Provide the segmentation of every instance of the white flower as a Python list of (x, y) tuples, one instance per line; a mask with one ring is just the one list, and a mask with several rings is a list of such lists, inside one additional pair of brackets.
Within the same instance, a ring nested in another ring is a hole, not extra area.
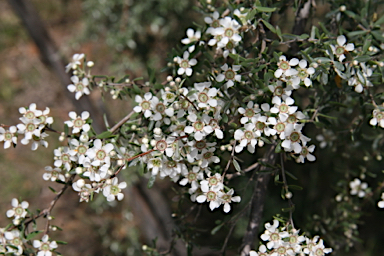
[(156, 140), (155, 144), (154, 149), (164, 154), (169, 157), (172, 157), (174, 153), (173, 143), (175, 140), (175, 138), (171, 136), (170, 136), (166, 138), (157, 137)]
[(133, 110), (138, 113), (143, 112), (145, 118), (150, 118), (148, 117), (152, 116), (151, 107), (151, 103), (150, 101), (152, 97), (152, 93), (148, 92), (144, 94), (144, 98), (138, 95), (135, 96), (135, 100), (139, 105), (134, 107), (134, 109)]
[(71, 119), (72, 120), (68, 121), (63, 122), (69, 127), (73, 127), (72, 133), (78, 133), (81, 131), (83, 131), (88, 132), (90, 129), (90, 125), (86, 123), (86, 121), (89, 117), (90, 115), (88, 111), (83, 111), (80, 118), (76, 113), (72, 111), (70, 113), (69, 111), (69, 116)]
[(213, 152), (217, 149), (215, 147), (211, 147), (213, 148), (203, 149), (201, 154), (199, 156), (198, 154), (198, 159), (200, 159), (202, 160), (201, 167), (205, 168), (206, 167), (207, 167), (209, 163), (219, 163), (220, 161), (219, 157), (215, 156)]
[(80, 54), (74, 54), (70, 63), (68, 65), (67, 63), (66, 69), (66, 73), (67, 73), (72, 69), (76, 69), (78, 65), (82, 65), (81, 64), (80, 60), (84, 58), (84, 54), (82, 53)]
[(88, 202), (91, 195), (95, 192), (97, 193), (99, 191), (95, 191), (90, 184), (84, 184), (84, 180), (81, 179), (76, 182), (73, 183), (72, 186), (74, 190), (75, 191), (79, 192), (78, 195), (80, 196), (80, 200), (78, 201), (82, 202), (83, 201)]
[(193, 59), (189, 60), (189, 52), (187, 51), (185, 51), (183, 55), (183, 59), (178, 56), (176, 58), (177, 61), (175, 61), (179, 64), (179, 68), (177, 72), (179, 76), (185, 73), (187, 76), (191, 76), (193, 71), (191, 67), (197, 64), (197, 60), (195, 59)]
[(296, 68), (298, 72), (297, 75), (300, 79), (300, 80), (304, 82), (305, 86), (308, 87), (312, 85), (312, 80), (308, 77), (311, 75), (315, 73), (315, 69), (312, 67), (306, 68), (307, 66), (307, 61), (305, 60), (300, 60), (299, 65), (300, 66)]
[(274, 98), (273, 96), (272, 103), (276, 104), (270, 110), (271, 113), (279, 113), (290, 114), (295, 113), (298, 107), (296, 106), (290, 106), (294, 104), (294, 100), (290, 97), (283, 97), (283, 102), (281, 97), (275, 96)]
[(24, 134), (24, 138), (20, 142), (24, 145), (28, 144), (31, 139), (33, 139), (34, 136), (38, 138), (40, 137), (42, 129), (44, 128), (44, 125), (39, 123), (41, 122), (37, 119), (32, 119), (31, 122), (24, 124), (18, 124), (17, 126), (19, 135), (20, 134)]
[(287, 231), (280, 232), (278, 228), (279, 224), (280, 223), (276, 220), (273, 220), (273, 225), (269, 224), (271, 223), (266, 223), (265, 226), (265, 232), (261, 235), (261, 239), (264, 241), (269, 241), (267, 244), (267, 249), (276, 248), (281, 244), (283, 238), (288, 237), (289, 235)]
[(243, 115), (244, 116), (240, 119), (240, 123), (243, 124), (247, 123), (247, 122), (251, 121), (252, 117), (253, 117), (258, 113), (261, 111), (258, 104), (254, 104), (253, 101), (249, 101), (247, 104), (247, 109), (242, 108), (244, 107), (239, 107), (238, 110), (239, 113)]
[(21, 114), (23, 114), (23, 117), (19, 119), (22, 121), (22, 122), (26, 124), (37, 118), (43, 114), (44, 113), (40, 110), (37, 110), (36, 108), (36, 104), (32, 102), (28, 108), (28, 109), (23, 107), (19, 108), (20, 115)]
[(201, 184), (201, 189), (203, 193), (202, 195), (197, 196), (196, 201), (199, 203), (209, 202), (209, 207), (211, 210), (212, 211), (220, 206), (221, 202), (220, 198), (218, 197), (218, 193), (221, 188), (221, 186), (217, 185), (211, 186), (205, 185), (204, 187), (204, 182), (209, 182), (205, 180), (200, 182)]
[(12, 247), (11, 246), (7, 246), (7, 251), (12, 254), (4, 254), (7, 255), (22, 255), (23, 253), (23, 241), (21, 237), (20, 231), (18, 230), (13, 229), (13, 230), (8, 232), (4, 232), (4, 236), (5, 238)]
[(164, 123), (169, 124), (170, 124), (170, 119), (164, 116), (172, 117), (174, 114), (174, 110), (172, 107), (168, 107), (155, 96), (153, 96), (151, 102), (151, 108), (153, 112), (153, 114), (152, 119), (155, 121), (159, 121), (163, 119), (164, 117)]
[(200, 40), (201, 36), (201, 31), (199, 31), (193, 32), (195, 31), (191, 28), (188, 28), (186, 33), (187, 37), (187, 38), (182, 39), (181, 42), (184, 44), (189, 44), (196, 41)]
[(199, 181), (203, 180), (204, 176), (203, 172), (201, 172), (201, 168), (198, 166), (194, 166), (192, 169), (192, 171), (188, 171), (187, 169), (183, 169), (182, 171), (182, 175), (185, 177), (179, 181), (179, 184), (183, 186), (184, 186), (189, 183), (190, 185), (191, 183), (191, 188), (190, 192), (192, 193), (194, 192), (200, 187), (199, 182)]
[(210, 33), (216, 28), (218, 28), (220, 26), (220, 22), (219, 20), (220, 14), (216, 11), (211, 14), (211, 17), (205, 17), (204, 20), (208, 25), (209, 23), (211, 27), (208, 28), (206, 32), (209, 34)]
[(382, 128), (384, 128), (384, 112), (379, 110), (380, 109), (374, 109), (372, 113), (373, 117), (370, 121), (370, 125), (374, 126), (378, 125)]
[(269, 90), (273, 93), (274, 96), (282, 97), (283, 95), (290, 96), (292, 93), (292, 91), (287, 89), (282, 86), (282, 81), (278, 80), (275, 85), (268, 85)]
[(151, 173), (154, 176), (156, 176), (163, 167), (163, 160), (159, 157), (155, 157), (150, 159), (149, 160), (147, 166), (148, 170), (152, 170)]
[(301, 141), (304, 146), (310, 139), (302, 134), (301, 131), (303, 125), (296, 125), (288, 124), (286, 128), (285, 133), (286, 138), (285, 139), (282, 143), (281, 145), (284, 149), (286, 151), (293, 151), (297, 154), (298, 154), (302, 151), (302, 147), (299, 142)]
[(315, 156), (311, 154), (314, 150), (315, 149), (315, 145), (310, 145), (309, 147), (305, 146), (303, 146), (301, 151), (300, 154), (299, 158), (299, 162), (304, 163), (305, 161), (305, 159), (306, 157), (308, 161), (315, 161), (316, 159), (316, 157)]
[(384, 193), (382, 193), (381, 198), (382, 200), (378, 202), (378, 207), (380, 208), (384, 208)]
[(345, 58), (346, 58), (344, 54), (345, 52), (349, 52), (354, 50), (354, 44), (352, 43), (346, 44), (346, 39), (344, 35), (341, 35), (337, 37), (337, 46), (331, 45), (329, 46), (332, 48), (333, 52), (338, 58), (341, 63)]
[[(236, 43), (240, 42), (242, 39), (240, 35), (238, 33), (241, 26), (240, 25), (236, 20), (231, 18), (227, 16), (222, 19), (219, 20), (220, 24), (222, 27), (217, 28), (216, 31), (223, 30), (217, 33), (224, 35), (223, 36), (223, 38), (217, 43), (220, 48), (226, 47), (225, 46), (230, 40), (235, 42)], [(219, 46), (219, 45), (223, 45), (221, 46)]]
[(226, 193), (219, 191), (218, 195), (221, 200), (222, 200), (222, 204), (224, 204), (224, 208), (223, 209), (225, 213), (228, 213), (231, 209), (230, 203), (233, 202), (239, 202), (241, 201), (241, 197), (239, 196), (233, 196), (235, 190), (231, 189)]
[(94, 147), (90, 148), (87, 152), (87, 156), (92, 160), (91, 164), (94, 166), (100, 166), (104, 164), (108, 166), (110, 166), (110, 158), (109, 154), (114, 148), (113, 144), (109, 143), (105, 145), (103, 145), (101, 140), (97, 138), (94, 142)]
[(46, 166), (45, 169), (46, 173), (43, 174), (43, 179), (47, 181), (48, 180), (50, 179), (53, 182), (57, 180), (59, 180), (63, 182), (65, 182), (65, 176), (62, 174), (61, 173), (62, 169), (60, 168), (53, 168), (50, 166)]
[(234, 134), (235, 141), (236, 140), (241, 142), (235, 147), (235, 152), (238, 153), (242, 151), (245, 146), (247, 146), (247, 150), (251, 153), (254, 153), (256, 144), (257, 144), (256, 135), (254, 131), (253, 130), (256, 126), (252, 123), (248, 123), (244, 125), (244, 130), (240, 129), (236, 130)]
[(0, 125), (0, 141), (4, 141), (4, 149), (5, 149), (9, 148), (12, 144), (16, 145), (17, 143), (17, 138), (16, 134), (17, 132), (17, 128), (14, 126), (10, 126), (8, 130), (6, 130), (2, 127)]
[(78, 101), (83, 94), (89, 95), (90, 93), (90, 91), (88, 87), (89, 83), (89, 82), (88, 78), (84, 77), (80, 82), (80, 80), (78, 76), (72, 76), (70, 80), (74, 83), (69, 85), (68, 84), (67, 89), (71, 92), (76, 92), (75, 97)]
[(186, 126), (184, 130), (184, 132), (189, 134), (194, 133), (194, 136), (195, 140), (200, 141), (207, 135), (213, 132), (213, 130), (211, 126), (210, 125), (206, 125), (203, 119), (199, 120), (196, 115), (195, 113), (190, 113), (188, 117), (188, 119), (191, 123), (192, 121), (192, 126)]
[(15, 197), (13, 200), (12, 198), (11, 204), (13, 208), (7, 211), (6, 214), (8, 218), (14, 217), (14, 219), (13, 221), (15, 225), (18, 225), (20, 220), (25, 218), (26, 214), (27, 216), (27, 211), (25, 210), (29, 207), (29, 203), (25, 201), (24, 201), (19, 204), (19, 202)]
[(194, 96), (195, 96), (199, 108), (205, 108), (210, 106), (212, 107), (216, 107), (217, 105), (217, 100), (215, 99), (218, 92), (219, 91), (215, 88), (210, 88), (211, 84), (211, 82), (204, 82), (200, 83), (195, 83), (194, 86), (198, 91)]
[[(314, 245), (310, 246), (310, 249), (306, 248), (304, 249), (304, 253), (309, 254), (309, 256), (324, 256), (322, 255), (327, 254), (333, 251), (332, 250), (331, 248), (325, 248), (324, 244), (322, 239), (321, 238), (318, 244), (312, 244)], [(308, 245), (308, 242), (307, 243)]]
[(292, 58), (289, 62), (287, 61), (285, 56), (283, 55), (279, 57), (279, 61), (277, 64), (279, 68), (276, 70), (274, 74), (276, 78), (280, 78), (282, 75), (289, 76), (297, 75), (298, 71), (297, 70), (292, 68), (293, 67), (299, 64), (299, 60), (296, 58)]
[(53, 118), (48, 116), (49, 112), (50, 114), (50, 110), (47, 106), (46, 109), (43, 111), (42, 111), (41, 115), (37, 116), (37, 117), (40, 121), (40, 123), (44, 125), (48, 124), (52, 124), (53, 122)]
[(77, 160), (78, 163), (83, 165), (85, 161), (87, 152), (89, 147), (89, 141), (85, 141), (83, 142), (76, 139), (73, 139), (69, 141), (70, 151), (70, 155), (75, 156), (76, 156)]
[(49, 241), (49, 237), (48, 235), (44, 235), (41, 241), (39, 240), (35, 240), (33, 241), (33, 245), (34, 247), (39, 249), (37, 256), (50, 256), (52, 255), (52, 251), (54, 251), (58, 246), (56, 242), (57, 241)]
[(103, 190), (103, 194), (107, 199), (108, 202), (113, 201), (117, 198), (120, 202), (124, 197), (124, 195), (125, 194), (121, 193), (121, 190), (127, 187), (127, 183), (125, 182), (118, 183), (118, 178), (116, 177), (111, 180), (109, 180), (110, 182)]
[(368, 189), (368, 184), (364, 182), (362, 183), (359, 178), (355, 178), (354, 180), (349, 183), (349, 185), (351, 189), (350, 194), (352, 195), (356, 195), (361, 198), (362, 198), (366, 195), (367, 187)]
[(216, 77), (216, 81), (221, 82), (225, 80), (227, 81), (224, 85), (228, 86), (226, 87), (228, 88), (234, 86), (234, 81), (240, 82), (241, 80), (241, 75), (238, 75), (236, 72), (240, 70), (241, 66), (242, 65), (233, 65), (232, 68), (229, 68), (227, 64), (224, 64), (221, 68), (224, 72), (220, 74)]
[(70, 151), (68, 147), (61, 147), (59, 148), (54, 150), (54, 156), (55, 154), (54, 160), (55, 158), (54, 165), (56, 167), (60, 167), (64, 166), (64, 168), (68, 171), (70, 171), (72, 164), (71, 162), (77, 160), (75, 156), (73, 155), (76, 153), (70, 152)]

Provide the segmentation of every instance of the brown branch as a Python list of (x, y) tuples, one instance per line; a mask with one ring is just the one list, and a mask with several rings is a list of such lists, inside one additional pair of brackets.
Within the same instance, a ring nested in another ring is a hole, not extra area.
[(112, 134), (113, 133), (121, 126), (128, 121), (133, 114), (137, 112), (133, 111), (131, 111), (129, 114), (122, 119), (115, 125), (109, 130)]
[[(257, 175), (256, 184), (253, 193), (251, 201), (251, 210), (247, 230), (243, 238), (243, 241), (240, 249), (241, 253), (240, 256), (248, 256), (251, 249), (254, 248), (254, 244), (258, 233), (264, 207), (265, 198), (268, 184), (271, 176), (271, 174), (267, 173), (260, 173), (265, 170), (269, 167), (263, 166), (260, 169), (261, 172)], [(271, 145), (268, 151), (265, 153), (264, 158), (268, 159), (268, 164), (273, 165), (276, 159), (276, 153), (274, 152), (275, 146)]]
[(49, 223), (50, 219), (48, 217), (50, 216), (51, 212), (56, 204), (57, 202), (64, 193), (69, 186), (73, 184), (72, 183), (76, 175), (77, 174), (72, 174), (61, 190), (59, 191), (51, 202), (49, 207), (41, 211), (38, 215), (30, 217), (30, 219), (25, 222), (24, 225), (26, 226), (28, 225), (35, 220), (43, 216), (47, 217), (47, 220), (45, 232), (46, 235), (49, 231)]

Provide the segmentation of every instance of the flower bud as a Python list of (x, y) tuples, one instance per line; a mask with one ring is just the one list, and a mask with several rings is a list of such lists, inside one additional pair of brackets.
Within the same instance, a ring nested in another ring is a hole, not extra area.
[(169, 82), (173, 80), (173, 77), (171, 76), (167, 76), (167, 81)]
[(90, 68), (94, 66), (94, 62), (92, 61), (88, 61), (87, 64), (88, 67)]
[(80, 179), (76, 181), (76, 185), (80, 188), (84, 187), (85, 183), (84, 179)]
[(347, 6), (343, 5), (339, 7), (339, 10), (342, 12), (346, 11), (346, 7)]
[(174, 80), (178, 83), (182, 82), (181, 81), (181, 78), (179, 77), (178, 77)]
[(179, 58), (175, 57), (173, 59), (174, 62), (177, 62), (179, 60), (177, 59)]
[(157, 128), (159, 127), (155, 128), (154, 129), (154, 134), (159, 135), (163, 134), (162, 133), (162, 132), (161, 128)]
[(76, 173), (78, 174), (82, 174), (83, 172), (83, 168), (81, 167), (77, 167), (75, 170)]

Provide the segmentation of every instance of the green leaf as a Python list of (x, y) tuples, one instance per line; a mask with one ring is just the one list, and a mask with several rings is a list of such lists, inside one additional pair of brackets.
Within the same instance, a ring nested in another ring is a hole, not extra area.
[(156, 179), (156, 176), (153, 175), (149, 178), (147, 186), (148, 188), (152, 188)]
[(274, 26), (268, 22), (264, 20), (262, 20), (262, 21), (267, 28), (274, 33), (276, 33), (276, 30)]
[(96, 138), (99, 139), (103, 139), (113, 137), (113, 134), (109, 131), (106, 131), (102, 132), (103, 133), (97, 135)]
[(348, 37), (352, 37), (365, 34), (367, 33), (367, 31), (361, 30), (357, 31), (353, 31), (348, 33), (347, 35)]
[(233, 164), (235, 168), (238, 172), (241, 172), (241, 168), (240, 165), (237, 160), (233, 159)]
[(328, 83), (328, 74), (326, 73), (322, 73), (321, 78), (321, 82), (322, 84), (327, 85)]
[(371, 58), (371, 57), (367, 55), (362, 55), (364, 56), (359, 56), (354, 59), (355, 60), (357, 60), (359, 62), (366, 62), (372, 59)]
[(345, 69), (344, 65), (341, 63), (337, 61), (333, 61), (335, 62), (333, 63), (336, 69), (341, 70), (339, 71), (344, 71)]
[(278, 25), (277, 27), (276, 25), (276, 33), (280, 40), (283, 41), (281, 30)]
[(256, 7), (254, 8), (261, 12), (274, 12), (276, 9), (276, 7), (271, 8), (269, 7), (254, 6)]
[(33, 231), (26, 236), (26, 240), (30, 240), (34, 238), (34, 237), (40, 233), (42, 233), (42, 231)]
[(331, 116), (319, 113), (318, 112), (318, 116), (320, 116), (325, 118), (334, 119), (332, 120), (336, 120), (339, 118)]
[(384, 24), (384, 15), (376, 21), (373, 25), (376, 26), (378, 26), (382, 24), (383, 22)]
[(276, 153), (281, 153), (282, 151), (281, 145), (281, 141), (276, 145), (275, 152)]
[(132, 80), (133, 81), (143, 80), (143, 77), (138, 77)]
[(316, 62), (320, 61), (320, 63), (327, 63), (331, 62), (331, 59), (324, 57), (317, 57), (319, 58), (315, 58)]
[(364, 41), (363, 50), (363, 54), (365, 54), (370, 46), (372, 41), (372, 35), (368, 35), (365, 39)]
[(285, 173), (288, 174), (286, 175), (292, 178), (293, 180), (297, 180), (299, 179), (290, 172), (286, 170), (285, 169)]
[(288, 189), (289, 188), (293, 190), (303, 190), (303, 187), (295, 185), (288, 185)]
[(224, 225), (224, 222), (220, 224), (211, 230), (211, 235), (215, 235)]
[(56, 193), (56, 190), (49, 186), (49, 189), (54, 193)]
[(139, 94), (143, 93), (142, 92), (139, 87), (135, 84), (133, 84), (133, 91), (134, 93), (139, 95)]
[(57, 245), (58, 244), (61, 244), (66, 245), (68, 243), (64, 241), (58, 241), (56, 240)]
[(384, 41), (384, 37), (382, 36), (382, 32), (379, 30), (374, 30), (376, 31), (372, 31), (371, 33), (376, 39), (380, 41)]

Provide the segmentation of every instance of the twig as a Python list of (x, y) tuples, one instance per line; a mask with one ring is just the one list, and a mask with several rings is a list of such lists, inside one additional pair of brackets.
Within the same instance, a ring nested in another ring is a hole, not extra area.
[(50, 214), (54, 207), (57, 202), (66, 190), (72, 183), (76, 175), (77, 174), (72, 174), (66, 183), (60, 191), (59, 191), (51, 202), (49, 207), (43, 210), (36, 216), (29, 217), (32, 218), (28, 220), (23, 224), (26, 226), (28, 225), (35, 220), (43, 216), (45, 216), (47, 217), (47, 221), (45, 230), (44, 234), (47, 234), (49, 231), (49, 218)]
[(112, 134), (113, 133), (121, 126), (130, 119), (133, 114), (136, 113), (135, 111), (131, 111), (130, 113), (121, 120), (109, 130)]
[[(284, 188), (287, 194), (289, 192), (288, 188), (288, 184), (286, 178), (284, 164), (284, 153), (281, 153), (280, 157), (281, 163), (281, 168), (283, 180), (284, 186)], [(294, 206), (295, 206), (292, 201), (291, 198), (288, 198), (288, 201), (290, 209), (289, 208), (290, 222), (292, 227), (294, 230), (294, 224), (292, 216), (293, 214)]]

